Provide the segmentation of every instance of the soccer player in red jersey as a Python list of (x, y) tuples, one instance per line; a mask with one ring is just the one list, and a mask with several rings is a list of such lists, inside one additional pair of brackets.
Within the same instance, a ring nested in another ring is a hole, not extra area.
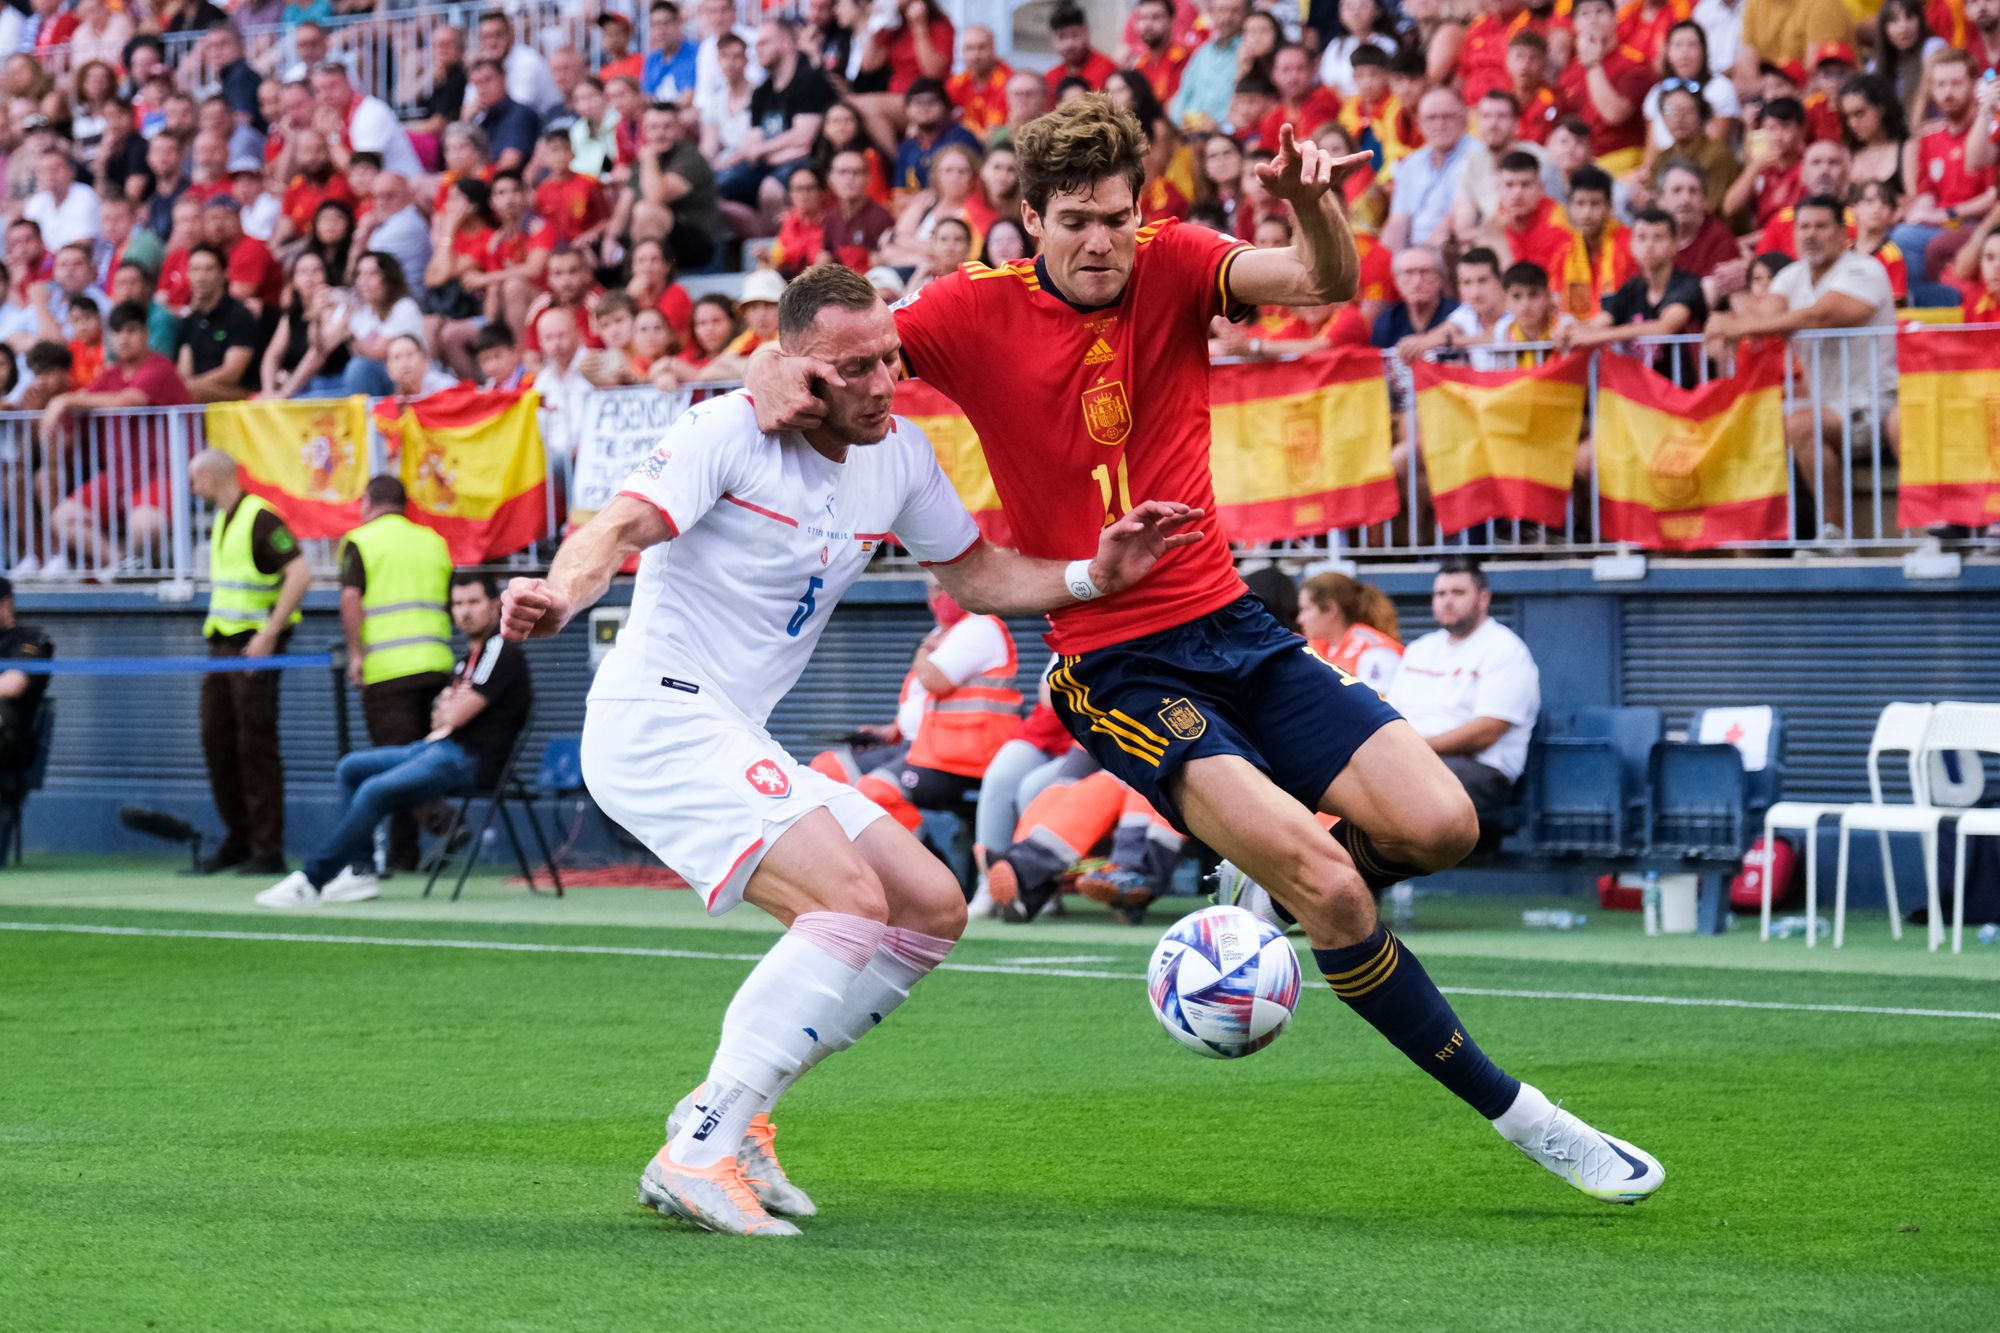
[[(1600, 1200), (1636, 1203), (1665, 1179), (1659, 1163), (1629, 1144), (1605, 1136), (1501, 1070), (1478, 1048), (1414, 955), (1378, 921), (1375, 896), (1395, 881), (1449, 867), (1473, 849), (1478, 829), (1471, 801), (1432, 748), (1371, 689), (1323, 661), (1251, 598), (1236, 572), (1222, 523), (1209, 518), (1203, 538), (1163, 557), (1142, 588), (1097, 598), (1084, 580), (1077, 604), (1052, 613), (1049, 640), (1061, 657), (1050, 683), (1057, 714), (1102, 765), (1257, 881), (1306, 931), (1323, 974), (1342, 1000), (1539, 1164)], [(1359, 265), (1337, 185), (1369, 156), (1332, 157), (1284, 126), (1275, 158), (1257, 168), (1270, 194), (1291, 206), (1295, 243), (1268, 250), (1173, 220), (1141, 226), (1135, 205), (1146, 141), (1137, 120), (1101, 96), (1083, 96), (1023, 126), (1015, 137), (1026, 227), (1041, 244), (1037, 259), (990, 271), (971, 264), (899, 304), (896, 323), (907, 368), (958, 402), (975, 429), (1021, 551), (1077, 561), (1136, 499), (1174, 500), (1213, 514), (1206, 331), (1217, 314), (1240, 318), (1257, 305), (1322, 306), (1354, 299)], [(810, 427), (825, 413), (815, 385), (841, 382), (831, 363), (760, 351), (747, 377), (764, 430)], [(1330, 838), (1315, 812), (1339, 816)]]

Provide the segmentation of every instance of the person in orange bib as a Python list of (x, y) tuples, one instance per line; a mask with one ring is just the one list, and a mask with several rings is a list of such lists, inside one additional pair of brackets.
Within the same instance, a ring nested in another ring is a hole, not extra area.
[[(1055, 899), (1068, 878), (1083, 895), (1112, 907), (1127, 924), (1142, 924), (1147, 905), (1166, 892), (1185, 840), (1135, 789), (1103, 770), (1066, 785), (1051, 786), (1028, 803), (1016, 827), (1014, 843), (989, 861), (988, 890), (1007, 921), (1031, 922)], [(1108, 842), (1108, 859), (1072, 875), (1093, 851)]]
[(1381, 589), (1333, 570), (1310, 577), (1299, 587), (1298, 622), (1311, 650), (1338, 670), (1356, 678), (1379, 693), (1386, 693), (1400, 666), (1403, 653), (1397, 613), (1392, 602)]

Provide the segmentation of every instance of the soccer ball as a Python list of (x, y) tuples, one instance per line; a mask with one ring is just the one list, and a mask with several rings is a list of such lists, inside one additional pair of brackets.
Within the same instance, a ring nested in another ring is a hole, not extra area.
[(1291, 1020), (1301, 988), (1301, 973), (1294, 950), (1276, 926), (1235, 906), (1210, 906), (1180, 919), (1163, 935), (1148, 967), (1148, 990), (1154, 1014), (1167, 1032), (1185, 1047), (1210, 1058), (1231, 1059), (1249, 1055), (1269, 1045)]

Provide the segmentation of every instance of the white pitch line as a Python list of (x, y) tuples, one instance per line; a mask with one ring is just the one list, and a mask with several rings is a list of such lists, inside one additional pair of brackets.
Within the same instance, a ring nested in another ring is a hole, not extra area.
[[(0, 921), (0, 931), (175, 939), (356, 945), (569, 955), (595, 955), (709, 961), (755, 962), (763, 953), (733, 953), (640, 947), (302, 933), (147, 928), (88, 924)], [(1756, 1001), (1737, 999), (1449, 986), (1440, 988), (1445, 994), (1492, 998), (1528, 999), (1793, 1012), (2000, 1021), (2000, 1012), (1881, 1006)], [(1143, 974), (1062, 967), (946, 963), (939, 970), (984, 974), (1143, 982)]]
[(1115, 956), (1108, 955), (1048, 956), (1029, 956), (997, 960), (1000, 966), (1027, 966), (1072, 965), (1116, 962)]

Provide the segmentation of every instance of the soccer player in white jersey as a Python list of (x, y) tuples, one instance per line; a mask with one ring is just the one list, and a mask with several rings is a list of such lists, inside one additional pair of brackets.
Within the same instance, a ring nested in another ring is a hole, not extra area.
[(950, 872), (868, 798), (797, 763), (766, 732), (768, 713), (799, 677), (834, 605), (891, 535), (925, 562), (961, 606), (983, 613), (1031, 614), (1132, 586), (1168, 550), (1199, 540), (1200, 509), (1149, 501), (1104, 529), (1092, 561), (1037, 560), (986, 543), (946, 479), (924, 434), (891, 412), (901, 353), (893, 318), (864, 278), (839, 265), (821, 265), (791, 283), (778, 307), (781, 343), (839, 366), (846, 385), (828, 390), (824, 424), (806, 433), (762, 434), (744, 393), (707, 401), (685, 412), (611, 503), (564, 543), (546, 579), (513, 579), (503, 599), (503, 632), (513, 639), (553, 634), (604, 594), (614, 573), (632, 553), (643, 552), (629, 620), (590, 690), (583, 744), (584, 778), (599, 805), (702, 893), (711, 915), (750, 901), (789, 928), (734, 995), (706, 1081), (673, 1110), (665, 1144), (641, 1175), (640, 1202), (710, 1229), (748, 1235), (796, 1235), (785, 1215), (811, 1215), (812, 1201), (786, 1177), (773, 1152), (770, 1107), (801, 1073), (872, 1029), (947, 955), (967, 920), (962, 895)]

